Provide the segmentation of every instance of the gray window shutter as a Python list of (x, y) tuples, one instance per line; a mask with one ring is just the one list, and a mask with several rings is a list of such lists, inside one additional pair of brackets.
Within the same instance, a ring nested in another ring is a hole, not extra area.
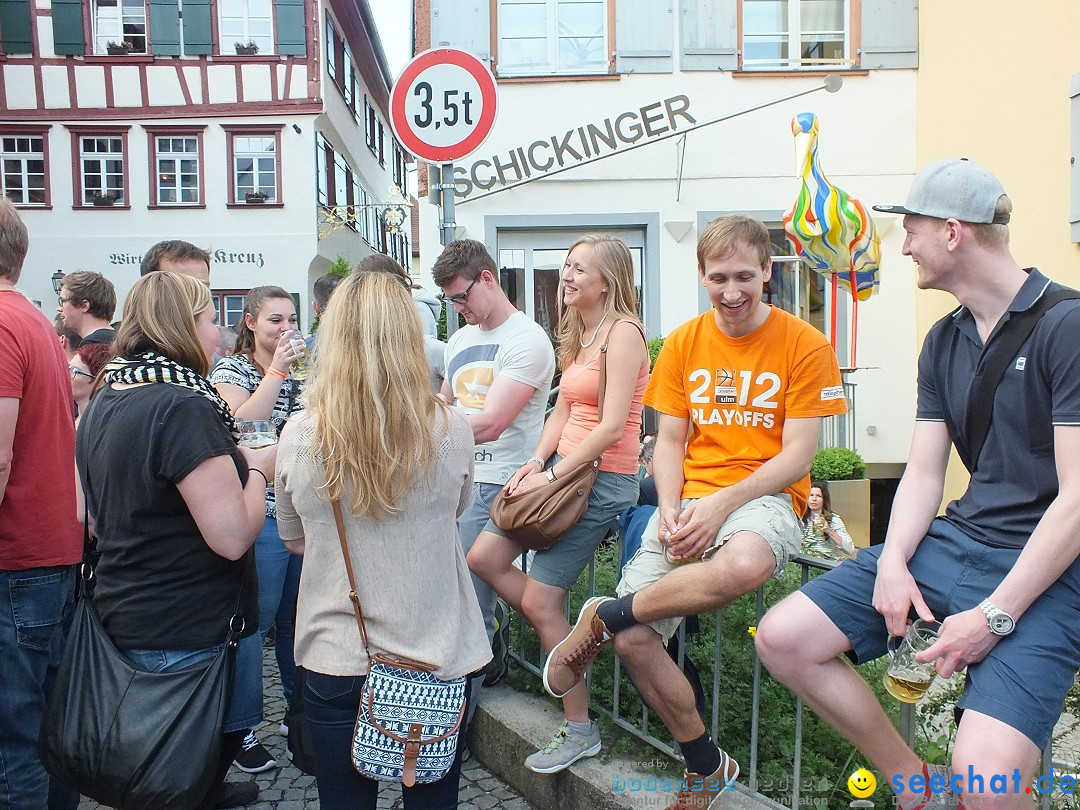
[(177, 0), (149, 0), (150, 22), (151, 52), (156, 55), (180, 55), (179, 5)]
[(6, 54), (32, 54), (31, 17), (30, 0), (0, 0), (0, 37), (2, 37), (2, 52)]
[[(54, 50), (57, 55), (84, 55), (86, 51), (83, 24), (83, 8), (81, 0), (52, 0), (52, 15), (54, 46)], [(5, 43), (7, 39), (5, 19), (4, 35)], [(27, 10), (29, 13), (29, 6), (27, 2)]]
[(1070, 167), (1071, 189), (1071, 209), (1070, 213), (1071, 231), (1071, 238), (1074, 243), (1080, 243), (1080, 73), (1072, 76), (1070, 88), (1071, 136), (1071, 163)]
[(738, 51), (737, 0), (680, 0), (681, 61), (679, 66), (684, 70), (736, 70), (738, 66)]
[(489, 0), (431, 0), (431, 48), (439, 48), (441, 43), (448, 43), (452, 47), (466, 51), (485, 61), (491, 62), (490, 41), (491, 25)]
[(918, 19), (918, 0), (862, 0), (861, 13), (862, 23), (860, 68), (875, 69), (917, 68), (919, 32)]
[(275, 0), (277, 50), (278, 54), (293, 55), (306, 55), (306, 25), (304, 0)]
[(616, 7), (616, 70), (620, 73), (671, 73), (673, 69), (673, 0), (618, 0)]
[(186, 55), (213, 55), (213, 49), (210, 0), (184, 0), (183, 7), (183, 28), (184, 50)]

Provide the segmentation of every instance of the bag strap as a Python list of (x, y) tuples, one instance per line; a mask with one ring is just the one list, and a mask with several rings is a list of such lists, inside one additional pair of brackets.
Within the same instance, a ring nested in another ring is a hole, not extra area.
[(977, 367), (968, 395), (968, 411), (966, 415), (967, 437), (964, 448), (957, 442), (957, 450), (966, 468), (973, 474), (991, 423), (994, 399), (999, 385), (1007, 368), (1046, 312), (1061, 301), (1080, 298), (1080, 292), (1065, 287), (1045, 293), (1028, 309), (1018, 313), (1013, 313), (985, 349)]
[(366, 628), (357, 590), (352, 563), (347, 544), (345, 527), (339, 499), (333, 499), (332, 506), (339, 540), (346, 567), (350, 587), (349, 598), (353, 605), (355, 616), (369, 662), (372, 660)]

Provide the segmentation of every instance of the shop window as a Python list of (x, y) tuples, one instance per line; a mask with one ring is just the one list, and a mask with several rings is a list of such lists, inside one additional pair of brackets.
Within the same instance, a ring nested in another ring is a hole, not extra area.
[(604, 74), (609, 70), (608, 24), (607, 0), (498, 0), (498, 73), (502, 76), (560, 74)]
[(854, 65), (851, 57), (849, 0), (742, 0), (742, 67), (747, 70), (835, 69)]
[(46, 141), (45, 130), (34, 132), (0, 132), (0, 182), (3, 194), (18, 206), (45, 206), (49, 205)]
[(92, 0), (92, 14), (95, 49), (96, 54), (108, 54), (109, 44), (122, 47), (128, 53), (147, 54), (147, 14), (144, 0)]
[(259, 54), (274, 54), (273, 17), (273, 9), (271, 0), (218, 0), (219, 21), (219, 52), (224, 55), (235, 54), (238, 45), (256, 44)]

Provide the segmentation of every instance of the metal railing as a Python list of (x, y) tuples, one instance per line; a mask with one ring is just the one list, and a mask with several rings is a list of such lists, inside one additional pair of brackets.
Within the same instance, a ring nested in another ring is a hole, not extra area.
[[(640, 714), (636, 717), (625, 716), (621, 710), (622, 668), (616, 656), (614, 668), (614, 684), (610, 701), (606, 703), (598, 701), (592, 686), (590, 669), (590, 708), (608, 718), (617, 726), (653, 748), (680, 761), (681, 755), (676, 746), (656, 735), (651, 729), (664, 727), (642, 699)], [(749, 734), (750, 754), (747, 775), (749, 790), (764, 805), (775, 807), (785, 807), (773, 798), (759, 793), (759, 739), (761, 728), (761, 711), (762, 665), (755, 651), (753, 660), (752, 703)], [(720, 725), (719, 699), (721, 688), (732, 686), (724, 681), (721, 654), (721, 632), (715, 632), (713, 640), (713, 676), (711, 686), (706, 684), (708, 708), (707, 721), (712, 739), (719, 739)], [(804, 706), (802, 700), (796, 697), (791, 792), (787, 807), (796, 808), (806, 804), (801, 800)], [(514, 615), (519, 627), (518, 644), (512, 646), (510, 655), (526, 670), (542, 680), (543, 652), (538, 659), (530, 657), (525, 651), (527, 638), (531, 649), (540, 649), (538, 637), (521, 616)], [(795, 554), (791, 562), (799, 567), (801, 584), (805, 584), (814, 570), (822, 571), (834, 568), (839, 562)], [(916, 713), (914, 704), (900, 704), (899, 731), (909, 746), (913, 743), (916, 726)], [(1041, 773), (1050, 775), (1052, 767), (1068, 767), (1068, 763), (1052, 760), (1052, 741), (1043, 753)], [(587, 598), (596, 595), (596, 560), (595, 555), (588, 569)], [(756, 590), (756, 621), (760, 621), (766, 610), (764, 586)], [(678, 660), (683, 667), (686, 642), (684, 622), (679, 631)], [(1039, 807), (1045, 810), (1051, 809), (1051, 794), (1039, 796)], [(724, 608), (716, 612), (716, 627), (719, 631)], [(568, 594), (565, 611), (570, 617), (570, 598)], [(522, 565), (527, 563), (523, 554)]]

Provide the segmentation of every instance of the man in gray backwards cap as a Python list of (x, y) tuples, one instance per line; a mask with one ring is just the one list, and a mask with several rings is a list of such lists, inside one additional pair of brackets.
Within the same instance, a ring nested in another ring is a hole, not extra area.
[[(1012, 206), (996, 176), (969, 160), (948, 160), (930, 164), (916, 175), (905, 204), (874, 209), (904, 215), (904, 253), (916, 261), (919, 288), (949, 291), (961, 305), (929, 330), (919, 360), (917, 413), (909, 459), (898, 490), (885, 542), (809, 583), (768, 612), (757, 633), (757, 648), (768, 668), (862, 751), (889, 783), (901, 808), (973, 806), (1008, 793), (1012, 802), (1031, 801), (1028, 789), (1080, 663), (1080, 394), (1080, 303), (1035, 268), (1021, 268), (1009, 254), (1007, 225)], [(901, 636), (913, 618), (942, 621), (939, 640), (918, 656), (944, 676), (968, 667), (951, 769), (923, 763), (901, 739), (861, 676), (838, 656), (862, 663), (885, 654), (888, 635)], [(937, 518), (952, 445), (973, 472), (967, 490)], [(1003, 373), (978, 375), (996, 359)], [(1022, 339), (1024, 323), (1036, 325)]]

